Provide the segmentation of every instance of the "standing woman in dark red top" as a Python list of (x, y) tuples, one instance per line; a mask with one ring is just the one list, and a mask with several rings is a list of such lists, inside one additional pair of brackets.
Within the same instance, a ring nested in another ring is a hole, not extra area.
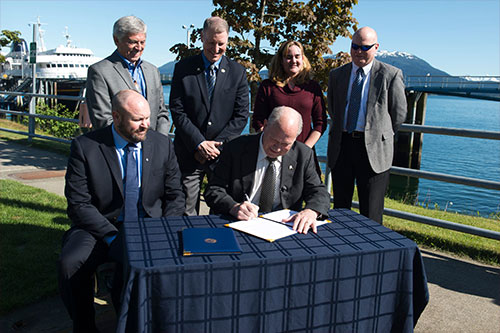
[[(314, 146), (326, 129), (327, 125), (327, 120), (325, 104), (323, 94), (319, 84), (311, 78), (311, 66), (307, 58), (304, 54), (304, 49), (301, 43), (297, 41), (288, 41), (281, 45), (276, 55), (272, 58), (269, 70), (269, 79), (264, 80), (260, 86), (256, 98), (252, 122), (252, 127), (258, 132), (262, 131), (264, 126), (264, 120), (267, 119), (273, 109), (278, 106), (285, 106), (292, 107), (302, 115), (303, 123), (303, 130), (296, 139), (314, 149)], [(319, 174), (322, 174), (317, 161)]]

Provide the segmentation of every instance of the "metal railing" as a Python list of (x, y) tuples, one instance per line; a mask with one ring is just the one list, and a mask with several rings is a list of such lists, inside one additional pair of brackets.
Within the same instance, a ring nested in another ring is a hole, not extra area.
[[(500, 232), (473, 227), (466, 225), (395, 210), (384, 208), (384, 215), (400, 218), (462, 232), (492, 239), (500, 240)], [(432, 172), (398, 167), (391, 167), (390, 172), (393, 174), (440, 181), (496, 190), (500, 190), (500, 182), (472, 178)], [(437, 134), (497, 140), (500, 140), (500, 133), (498, 132), (451, 128), (404, 124), (400, 127), (400, 131)], [(0, 95), (5, 94), (21, 95), (30, 97), (51, 98), (55, 98), (63, 100), (83, 100), (83, 97), (39, 94), (27, 93), (17, 93), (0, 91)], [(43, 115), (31, 114), (24, 112), (0, 109), (0, 113), (7, 113), (29, 117), (43, 118), (78, 123), (78, 119), (73, 119)], [(37, 134), (33, 131), (25, 132), (8, 129), (4, 128), (0, 128), (0, 130), (40, 138), (68, 143), (71, 141)], [(328, 189), (332, 189), (331, 182), (331, 171), (328, 167), (327, 156), (318, 156), (319, 162), (326, 164), (325, 173), (325, 182)], [(353, 207), (359, 208), (359, 202), (353, 202)]]

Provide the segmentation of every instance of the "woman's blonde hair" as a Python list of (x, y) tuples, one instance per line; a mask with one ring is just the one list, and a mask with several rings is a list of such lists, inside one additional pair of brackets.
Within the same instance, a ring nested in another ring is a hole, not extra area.
[(297, 46), (300, 50), (302, 55), (303, 60), (303, 64), (302, 68), (298, 74), (294, 78), (295, 84), (301, 84), (307, 82), (311, 79), (310, 74), (312, 68), (309, 61), (305, 55), (303, 46), (300, 42), (296, 41), (287, 41), (281, 45), (277, 53), (273, 57), (270, 64), (269, 73), (269, 78), (277, 85), (281, 87), (285, 86), (292, 78), (287, 75), (283, 67), (283, 61), (284, 57), (288, 54), (289, 49), (293, 46)]

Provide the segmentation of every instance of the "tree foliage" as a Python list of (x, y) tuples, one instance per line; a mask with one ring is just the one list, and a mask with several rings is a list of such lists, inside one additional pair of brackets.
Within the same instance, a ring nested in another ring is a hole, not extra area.
[[(351, 60), (347, 53), (341, 52), (334, 57), (324, 57), (332, 53), (330, 47), (338, 37), (352, 37), (350, 29), (357, 30), (357, 21), (352, 16), (352, 6), (357, 4), (357, 0), (311, 0), (307, 1), (283, 0), (212, 0), (216, 8), (212, 14), (224, 18), (228, 23), (231, 29), (227, 54), (230, 58), (236, 59), (247, 68), (249, 80), (252, 84), (252, 93), (254, 93), (258, 82), (262, 80), (258, 72), (267, 66), (281, 43), (290, 40), (300, 41), (304, 46), (306, 55), (310, 61), (317, 80), (326, 91), (329, 70)], [(171, 51), (178, 54), (177, 60), (193, 54), (200, 53), (198, 48), (189, 48), (184, 44), (177, 44), (172, 47)], [(200, 36), (201, 28), (191, 33), (191, 41), (195, 42)]]
[[(12, 42), (19, 42), (21, 33), (18, 31), (2, 30), (0, 34), (0, 47), (4, 47), (8, 45)], [(6, 62), (5, 61), (5, 57), (2, 55), (0, 55), (0, 63)]]

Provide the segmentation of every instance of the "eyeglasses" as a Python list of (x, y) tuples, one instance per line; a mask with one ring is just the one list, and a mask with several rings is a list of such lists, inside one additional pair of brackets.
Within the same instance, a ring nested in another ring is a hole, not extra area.
[(351, 46), (354, 50), (358, 50), (360, 47), (362, 51), (366, 51), (370, 50), (373, 46), (377, 44), (378, 43), (375, 43), (371, 45), (360, 45), (353, 43), (352, 42)]

